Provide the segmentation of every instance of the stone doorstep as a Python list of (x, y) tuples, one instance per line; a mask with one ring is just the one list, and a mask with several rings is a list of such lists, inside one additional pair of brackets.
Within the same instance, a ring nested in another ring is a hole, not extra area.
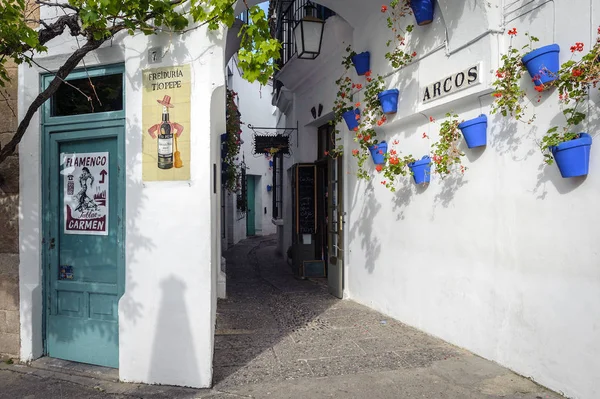
[[(73, 372), (70, 370), (58, 368), (54, 369), (50, 366), (41, 365), (37, 363), (34, 368), (30, 365), (40, 361), (36, 360), (29, 365), (23, 364), (8, 365), (4, 363), (0, 363), (0, 370), (5, 370), (52, 381), (61, 381), (78, 385), (99, 391), (111, 395), (132, 395), (135, 397), (152, 397), (155, 395), (160, 395), (160, 397), (175, 397), (195, 398), (203, 397), (214, 394), (213, 390), (205, 389), (197, 389), (164, 385), (156, 385), (137, 383), (129, 383), (121, 382), (112, 378), (102, 377), (102, 373), (97, 374), (82, 372)], [(100, 366), (88, 366), (92, 369)], [(62, 362), (78, 364), (73, 362), (60, 361)]]
[(61, 373), (69, 375), (76, 375), (82, 377), (93, 378), (106, 381), (117, 382), (119, 381), (119, 374), (117, 369), (80, 363), (47, 357), (43, 357), (29, 363), (28, 366), (34, 369), (43, 370), (56, 373)]

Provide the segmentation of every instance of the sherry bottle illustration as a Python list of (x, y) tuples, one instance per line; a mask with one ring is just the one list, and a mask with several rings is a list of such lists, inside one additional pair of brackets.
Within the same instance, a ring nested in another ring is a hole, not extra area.
[[(162, 119), (161, 123), (156, 124), (149, 128), (148, 132), (153, 139), (157, 138), (157, 160), (158, 168), (165, 170), (174, 168), (182, 168), (183, 164), (179, 150), (177, 140), (181, 135), (184, 129), (182, 125), (176, 122), (170, 122), (169, 108), (175, 107), (171, 102), (171, 97), (166, 94), (162, 100), (157, 100), (158, 104), (162, 105)], [(173, 149), (175, 143), (175, 153)]]
[(171, 125), (169, 119), (169, 114), (168, 107), (163, 105), (162, 122), (160, 125), (160, 131), (158, 137), (158, 168), (163, 169), (171, 169), (173, 166), (173, 133), (171, 129)]

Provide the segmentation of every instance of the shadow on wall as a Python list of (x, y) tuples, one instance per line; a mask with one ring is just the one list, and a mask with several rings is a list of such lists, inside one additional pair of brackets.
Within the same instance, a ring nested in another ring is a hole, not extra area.
[[(191, 333), (188, 313), (185, 302), (184, 296), (188, 286), (175, 276), (170, 276), (160, 282), (160, 302), (157, 314), (157, 323), (152, 350), (152, 355), (148, 371), (148, 380), (152, 382), (164, 380), (166, 365), (176, 362), (177, 366), (172, 368), (184, 370), (186, 375), (200, 375), (194, 344), (195, 340)], [(171, 379), (175, 382), (179, 372), (171, 371)], [(185, 385), (186, 381), (182, 379), (181, 384)]]
[[(359, 235), (365, 258), (365, 268), (371, 273), (374, 271), (375, 265), (381, 251), (381, 244), (375, 232), (376, 230), (373, 222), (376, 218), (382, 207), (376, 198), (372, 181), (359, 181), (356, 179), (351, 179), (352, 183), (354, 183), (355, 187), (350, 186), (348, 190), (354, 194), (351, 203), (351, 208), (361, 204), (361, 209), (356, 221), (350, 222), (349, 238), (349, 242), (353, 242)], [(350, 214), (355, 214), (354, 209), (350, 209)], [(359, 200), (359, 194), (363, 198)], [(361, 186), (365, 185), (364, 190)]]

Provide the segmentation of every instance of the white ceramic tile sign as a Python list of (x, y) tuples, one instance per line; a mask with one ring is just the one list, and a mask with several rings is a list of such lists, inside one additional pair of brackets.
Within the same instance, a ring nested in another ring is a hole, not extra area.
[(481, 69), (480, 65), (475, 65), (473, 66), (453, 74), (445, 77), (422, 88), (421, 89), (423, 103), (427, 103), (439, 99), (457, 92), (471, 87), (481, 83)]
[(62, 173), (64, 181), (64, 234), (93, 235), (108, 235), (109, 179), (109, 152), (104, 152), (89, 153), (61, 154)]

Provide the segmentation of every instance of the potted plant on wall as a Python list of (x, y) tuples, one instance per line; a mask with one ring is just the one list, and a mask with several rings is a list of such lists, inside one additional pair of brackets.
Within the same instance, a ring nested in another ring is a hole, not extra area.
[(572, 58), (561, 66), (556, 83), (558, 89), (562, 112), (566, 119), (566, 124), (562, 127), (554, 126), (549, 129), (541, 140), (540, 145), (546, 163), (551, 164), (556, 161), (562, 176), (566, 178), (587, 175), (589, 170), (589, 163), (592, 138), (588, 133), (578, 132), (577, 127), (585, 120), (586, 116), (584, 105), (587, 101), (590, 88), (596, 88), (600, 82), (600, 28), (598, 28), (598, 38), (588, 53), (584, 54), (578, 62), (574, 58), (575, 54), (584, 51), (584, 43), (577, 43), (571, 47)]
[[(560, 105), (567, 122), (564, 126), (553, 126), (549, 128), (539, 144), (547, 164), (557, 163), (562, 176), (567, 177), (581, 176), (588, 173), (590, 152), (592, 140), (588, 133), (578, 131), (577, 127), (585, 120), (586, 114), (583, 105), (588, 99), (588, 94), (591, 87), (595, 87), (600, 83), (600, 36), (592, 47), (578, 62), (574, 58), (577, 53), (583, 52), (584, 44), (579, 42), (570, 47), (573, 56), (556, 71), (547, 70), (547, 75), (553, 78), (541, 84), (541, 76), (535, 76), (531, 78), (536, 84), (536, 90), (541, 93), (545, 88), (554, 86), (558, 88)], [(492, 113), (499, 112), (505, 116), (513, 116), (517, 120), (522, 120), (525, 107), (522, 103), (524, 92), (518, 85), (519, 64), (513, 59), (518, 56), (519, 51), (509, 47), (509, 54), (502, 56), (503, 65), (497, 72), (498, 79), (493, 83), (496, 90), (493, 95), (497, 98), (492, 107)], [(507, 33), (512, 36), (518, 34), (514, 28)], [(531, 123), (535, 118), (534, 114), (527, 122)], [(530, 45), (536, 38), (530, 36)]]
[(496, 72), (496, 79), (492, 84), (494, 91), (493, 95), (496, 99), (491, 110), (492, 115), (498, 112), (505, 116), (511, 116), (520, 121), (530, 123), (534, 121), (535, 115), (528, 119), (524, 119), (525, 111), (527, 106), (523, 104), (526, 92), (520, 85), (520, 80), (524, 72), (528, 71), (538, 93), (542, 92), (557, 79), (559, 71), (558, 56), (558, 45), (545, 46), (534, 50), (534, 44), (540, 40), (536, 37), (525, 33), (530, 42), (519, 49), (513, 46), (512, 42), (518, 31), (514, 28), (508, 31), (511, 42), (507, 53), (501, 56), (501, 66)]
[(375, 128), (383, 125), (388, 120), (382, 109), (378, 94), (384, 91), (385, 83), (382, 76), (372, 77), (370, 70), (366, 75), (367, 83), (364, 89), (363, 96), (363, 102), (354, 104), (357, 108), (361, 106), (363, 107), (361, 118), (359, 126), (355, 130), (355, 136), (354, 140), (358, 143), (359, 149), (353, 151), (352, 155), (356, 158), (359, 169), (357, 174), (359, 178), (369, 179), (369, 175), (364, 167), (367, 159), (371, 157), (378, 171), (382, 171), (384, 160), (384, 155), (387, 150), (387, 144), (381, 143), (376, 139), (377, 135)]
[(408, 1), (413, 12), (418, 25), (421, 26), (429, 24), (432, 22), (434, 13), (434, 0), (408, 0)]
[(458, 129), (460, 129), (467, 144), (468, 148), (474, 148), (488, 145), (487, 144), (487, 115), (482, 114), (475, 118), (462, 122), (458, 125)]
[(431, 160), (429, 156), (425, 154), (420, 160), (414, 161), (408, 164), (409, 167), (414, 180), (416, 184), (422, 184), (430, 182), (431, 170)]
[(367, 51), (357, 54), (354, 52), (350, 53), (350, 58), (355, 68), (357, 75), (361, 76), (366, 74), (366, 72), (370, 70), (370, 53)]
[(349, 130), (353, 130), (358, 126), (360, 118), (360, 110), (354, 106), (354, 103), (352, 99), (353, 91), (356, 90), (356, 85), (348, 75), (348, 72), (352, 64), (352, 56), (355, 54), (350, 45), (346, 49), (347, 55), (342, 59), (342, 64), (344, 67), (344, 73), (336, 82), (338, 89), (335, 101), (334, 102), (334, 111), (335, 115), (334, 122), (338, 123), (344, 120)]

